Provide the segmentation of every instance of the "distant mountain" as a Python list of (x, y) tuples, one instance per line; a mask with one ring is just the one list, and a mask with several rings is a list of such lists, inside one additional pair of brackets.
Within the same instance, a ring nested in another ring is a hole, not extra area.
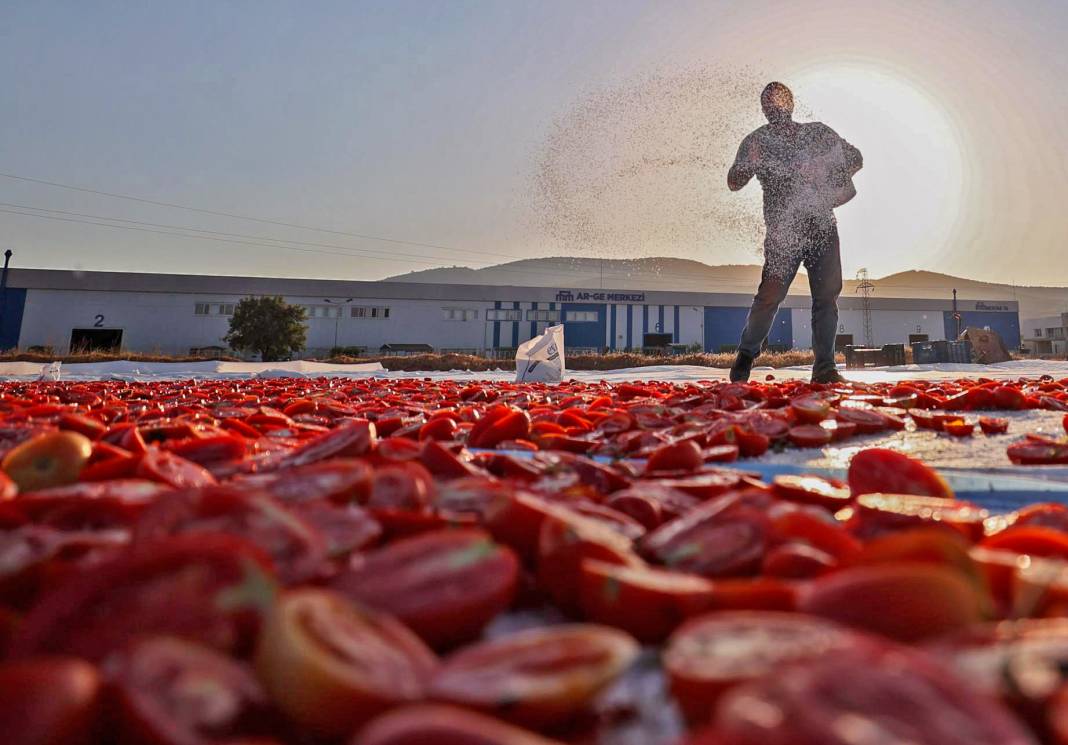
[[(635, 259), (612, 259), (553, 257), (521, 260), (483, 268), (449, 267), (426, 270), (389, 277), (386, 281), (422, 282), (448, 284), (523, 285), (569, 288), (588, 288), (752, 293), (759, 282), (761, 269), (758, 265), (732, 265), (712, 266), (696, 260), (662, 257)], [(1020, 314), (1023, 319), (1057, 314), (1068, 311), (1068, 288), (1014, 286), (972, 280), (929, 271), (906, 271), (871, 280), (876, 286), (875, 297), (951, 298), (953, 288), (961, 299), (1016, 300), (1020, 303)], [(792, 295), (808, 293), (807, 279), (802, 272), (791, 288)], [(847, 279), (842, 294), (855, 293), (857, 280)]]

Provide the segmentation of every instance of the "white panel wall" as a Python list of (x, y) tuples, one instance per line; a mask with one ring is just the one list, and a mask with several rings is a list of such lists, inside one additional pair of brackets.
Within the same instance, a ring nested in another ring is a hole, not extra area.
[[(877, 346), (896, 343), (907, 344), (909, 334), (927, 334), (930, 340), (944, 340), (945, 332), (942, 312), (935, 310), (872, 310), (873, 343)], [(799, 307), (792, 310), (794, 348), (801, 349), (811, 348), (811, 307)], [(865, 344), (863, 314), (860, 310), (839, 310), (839, 334), (853, 334), (855, 344)]]

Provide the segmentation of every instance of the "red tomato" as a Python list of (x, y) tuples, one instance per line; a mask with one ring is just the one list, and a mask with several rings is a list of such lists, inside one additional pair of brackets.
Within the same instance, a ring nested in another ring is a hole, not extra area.
[(1011, 386), (1003, 385), (994, 389), (992, 392), (993, 403), (995, 408), (1003, 410), (1017, 410), (1025, 408), (1026, 404), (1026, 396), (1019, 390)]
[(692, 472), (698, 470), (704, 463), (701, 448), (692, 440), (684, 440), (666, 444), (651, 452), (645, 466), (646, 473), (653, 473), (659, 471), (683, 471)]
[(33, 659), (10, 661), (0, 664), (0, 730), (3, 734), (3, 741), (12, 745), (92, 745), (101, 733), (100, 718), (102, 707), (99, 676), (95, 667), (79, 659), (60, 657), (38, 657)]
[(376, 508), (400, 509), (417, 511), (425, 509), (429, 504), (433, 496), (434, 484), (432, 475), (425, 467), (418, 463), (410, 461), (400, 463), (375, 470), (372, 477), (370, 494), (366, 505)]
[(152, 633), (171, 634), (197, 640), (222, 650), (237, 650), (246, 645), (257, 624), (257, 610), (267, 603), (272, 592), (267, 559), (248, 543), (229, 536), (205, 535), (170, 538), (145, 544), (77, 574), (41, 599), (28, 615), (10, 644), (10, 656), (21, 657), (42, 653), (69, 654), (97, 661), (128, 643), (134, 637)]
[(349, 735), (354, 729), (390, 707), (421, 700), (438, 663), (434, 655), (412, 632), (389, 616), (359, 607), (334, 592), (304, 587), (283, 593), (266, 617), (255, 654), (255, 666), (260, 678), (276, 703), (291, 720), (320, 737), (340, 738)]
[(789, 579), (806, 579), (822, 575), (834, 570), (838, 564), (838, 560), (827, 552), (803, 542), (788, 542), (772, 548), (765, 556), (762, 565), (762, 573), (767, 576)]
[(429, 694), (432, 699), (481, 711), (520, 725), (541, 728), (561, 725), (570, 721), (583, 711), (598, 692), (624, 672), (638, 654), (639, 647), (631, 637), (620, 631), (603, 626), (575, 624), (525, 630), (467, 647), (447, 658), (429, 685)]
[(1009, 423), (1007, 419), (1002, 418), (986, 417), (979, 417), (978, 423), (981, 429), (986, 435), (1003, 434), (1008, 431)]
[(837, 479), (812, 475), (781, 474), (774, 477), (772, 485), (773, 494), (777, 497), (788, 501), (821, 506), (835, 511), (852, 502), (852, 495), (847, 484)]
[(207, 437), (198, 437), (179, 440), (169, 441), (164, 446), (166, 450), (185, 459), (201, 465), (207, 465), (216, 462), (244, 458), (248, 451), (247, 442), (241, 437), (230, 435), (216, 435)]
[(847, 478), (853, 494), (857, 495), (876, 492), (952, 498), (953, 492), (945, 481), (934, 470), (917, 460), (893, 450), (881, 448), (873, 448), (860, 451), (854, 456), (850, 464)]
[(975, 425), (962, 419), (953, 419), (943, 422), (942, 429), (948, 434), (955, 437), (971, 437), (974, 431)]
[(271, 729), (269, 701), (266, 693), (249, 668), (211, 649), (178, 638), (162, 636), (138, 640), (108, 660), (107, 671), (117, 709), (117, 727), (120, 741), (155, 743), (180, 743), (232, 741), (241, 737), (269, 733)]
[[(485, 419), (480, 419), (468, 435), (467, 443), (469, 447), (476, 448), (491, 449), (503, 440), (524, 439), (529, 437), (531, 421), (528, 413), (517, 408), (501, 405), (491, 409), (487, 413)], [(490, 411), (494, 412), (492, 420), (490, 416)], [(483, 421), (488, 422), (482, 427)]]
[(563, 745), (555, 740), (549, 740), (530, 732), (478, 713), (455, 707), (437, 704), (420, 704), (403, 707), (381, 715), (356, 734), (351, 745), (478, 745)]
[(801, 425), (793, 427), (789, 430), (788, 436), (790, 440), (795, 446), (805, 448), (811, 448), (822, 447), (831, 442), (832, 434), (829, 430), (818, 425), (813, 425)]
[(830, 417), (832, 412), (832, 406), (828, 400), (815, 396), (806, 396), (793, 399), (790, 403), (791, 409), (800, 421), (815, 424)]
[(767, 498), (763, 493), (743, 492), (731, 492), (701, 505), (682, 516), (664, 524), (644, 537), (640, 544), (642, 554), (674, 569), (712, 577), (720, 577), (752, 574), (759, 568), (766, 546), (770, 527), (763, 510), (767, 505)]
[(241, 487), (265, 491), (273, 497), (287, 504), (326, 499), (341, 503), (352, 501), (366, 502), (371, 493), (372, 470), (365, 461), (346, 458), (337, 458), (323, 462), (260, 474), (251, 474), (235, 479), (232, 483)]
[(1011, 551), (1017, 553), (1045, 557), (1054, 557), (1068, 560), (1068, 534), (1058, 530), (1038, 525), (1011, 526), (1010, 527), (984, 539), (981, 545), (989, 549)]
[(452, 417), (440, 417), (431, 420), (422, 425), (419, 431), (418, 440), (450, 440), (454, 439), (457, 429), (457, 423)]
[(732, 691), (722, 701), (715, 720), (714, 734), (730, 745), (840, 745), (878, 741), (898, 745), (1032, 745), (1036, 740), (1003, 707), (970, 690), (967, 684), (920, 655), (893, 647), (883, 651), (853, 650), (832, 653), (805, 665), (790, 667)]
[(1068, 464), (1068, 444), (1025, 441), (1008, 445), (1007, 454), (1012, 463), (1028, 465)]
[(699, 616), (686, 622), (669, 639), (663, 654), (663, 667), (669, 679), (672, 693), (690, 722), (710, 721), (720, 697), (734, 686), (780, 672), (785, 666), (815, 662), (831, 652), (858, 649), (874, 649), (883, 644), (879, 640), (823, 619), (798, 614), (769, 611), (718, 611)]
[(177, 489), (193, 488), (215, 484), (216, 480), (212, 474), (200, 465), (162, 450), (153, 448), (144, 454), (138, 464), (135, 473), (138, 477), (159, 482)]
[(869, 408), (843, 406), (836, 414), (838, 420), (856, 425), (857, 432), (861, 434), (879, 433), (891, 427), (891, 422), (887, 416), (876, 410)]
[(434, 531), (396, 541), (375, 551), (353, 557), (349, 567), (333, 580), (332, 586), (344, 595), (380, 611), (391, 613), (419, 635), (432, 647), (443, 648), (476, 638), (486, 624), (510, 605), (515, 595), (518, 575), (518, 561), (510, 550), (493, 543), (483, 531), (458, 529)]
[(949, 632), (984, 619), (989, 602), (968, 578), (954, 569), (924, 562), (904, 562), (896, 564), (873, 564), (845, 569), (817, 579), (809, 592), (802, 596), (800, 605), (802, 611), (904, 641), (911, 642)]
[(595, 560), (583, 560), (579, 599), (584, 614), (589, 620), (622, 629), (643, 642), (657, 642), (662, 640), (685, 619), (712, 607), (714, 602), (714, 584), (703, 577), (633, 565), (621, 565)]
[(632, 551), (633, 541), (603, 523), (567, 509), (555, 511), (545, 517), (541, 524), (538, 547), (537, 576), (539, 586), (546, 591), (557, 605), (568, 612), (576, 612), (579, 608), (583, 560), (594, 559), (621, 565), (641, 565), (641, 561)]
[(974, 542), (983, 536), (985, 520), (990, 516), (987, 511), (967, 502), (937, 497), (924, 497), (901, 494), (864, 494), (856, 499), (856, 511), (853, 523), (854, 532), (859, 536), (866, 539), (885, 532), (911, 528), (939, 526), (953, 528)]
[(134, 530), (134, 540), (141, 543), (169, 535), (224, 533), (242, 538), (261, 549), (272, 561), (279, 578), (287, 584), (311, 580), (320, 572), (327, 557), (327, 545), (323, 536), (296, 515), (265, 494), (231, 487), (214, 486), (201, 489), (175, 492), (162, 496), (142, 514)]
[(373, 450), (378, 440), (375, 425), (367, 420), (354, 420), (305, 443), (283, 457), (277, 463), (276, 468), (284, 468), (305, 465), (335, 457), (356, 457), (364, 455)]

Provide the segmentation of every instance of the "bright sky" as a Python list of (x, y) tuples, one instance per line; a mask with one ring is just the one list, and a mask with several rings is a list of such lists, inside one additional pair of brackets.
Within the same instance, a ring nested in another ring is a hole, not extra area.
[[(722, 160), (735, 152), (740, 135), (762, 123), (757, 96), (763, 81), (778, 78), (793, 87), (799, 105), (863, 150), (867, 164), (857, 178), (858, 198), (838, 211), (846, 273), (865, 266), (876, 276), (913, 268), (1018, 284), (1068, 284), (1065, 254), (1068, 165), (1062, 129), (1068, 118), (1068, 6), (1059, 1), (931, 0), (714, 1), (368, 2), (52, 2), (9, 0), (0, 9), (0, 244), (16, 251), (15, 266), (368, 278), (443, 265), (483, 266), (515, 258), (551, 255), (674, 255), (714, 263), (754, 263), (756, 182), (740, 195), (727, 193)], [(11, 179), (11, 175), (271, 221), (255, 222)], [(337, 232), (303, 230), (276, 223), (298, 224)]]

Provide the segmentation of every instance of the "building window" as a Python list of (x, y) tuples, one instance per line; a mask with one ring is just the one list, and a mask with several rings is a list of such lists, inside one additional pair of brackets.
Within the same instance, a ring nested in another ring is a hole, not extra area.
[(1042, 337), (1042, 330), (1041, 328), (1037, 328), (1035, 329), (1034, 330), (1034, 335), (1037, 339), (1038, 338)]
[(219, 314), (222, 315), (233, 316), (235, 309), (235, 304), (221, 304), (219, 307)]
[(486, 317), (487, 321), (518, 321), (522, 320), (522, 311), (518, 309), (492, 309), (486, 311)]
[(527, 321), (552, 322), (559, 322), (560, 318), (560, 312), (555, 310), (529, 310), (527, 313)]
[(474, 309), (460, 308), (443, 308), (443, 316), (446, 321), (468, 321), (477, 320), (478, 316), (478, 310)]
[(390, 317), (390, 307), (362, 306), (352, 306), (350, 310), (350, 317), (360, 319), (373, 319), (378, 320), (385, 319)]
[(210, 305), (206, 303), (195, 303), (195, 314), (200, 316), (209, 315), (210, 311)]
[(597, 322), (599, 318), (599, 315), (597, 311), (567, 311), (565, 318), (566, 322)]

